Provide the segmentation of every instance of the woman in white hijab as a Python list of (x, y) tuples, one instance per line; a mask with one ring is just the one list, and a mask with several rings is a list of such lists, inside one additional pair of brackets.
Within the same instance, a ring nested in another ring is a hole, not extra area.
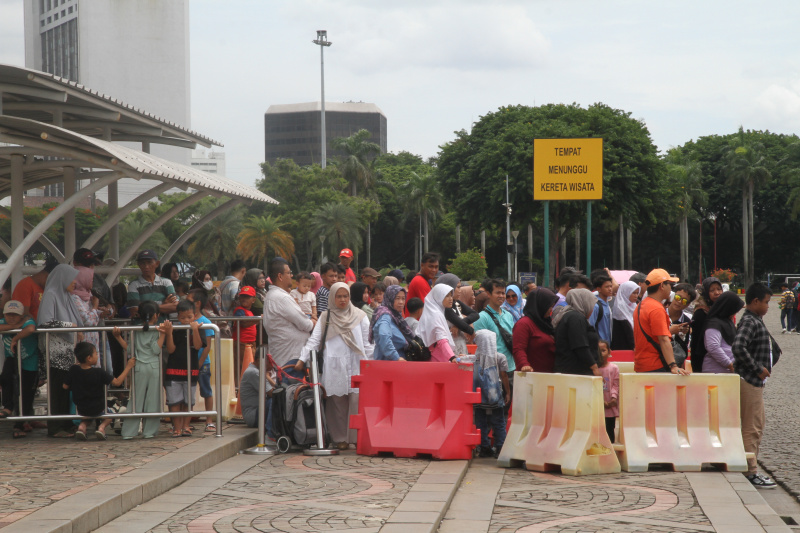
[[(83, 327), (83, 322), (71, 295), (77, 284), (78, 270), (67, 264), (61, 264), (54, 268), (47, 279), (37, 318), (38, 329), (74, 327)], [(49, 388), (51, 415), (70, 414), (70, 392), (62, 388), (70, 367), (75, 363), (74, 348), (80, 334), (70, 333), (55, 333), (48, 335), (41, 333), (39, 337), (39, 346), (41, 353), (45, 354), (49, 346)], [(48, 420), (48, 436), (62, 438), (71, 437), (72, 422), (68, 420)], [(49, 336), (49, 343), (45, 340)]]
[[(360, 373), (360, 361), (371, 358), (374, 346), (368, 342), (370, 320), (364, 312), (351, 304), (349, 286), (342, 282), (333, 284), (330, 290), (328, 310), (322, 313), (300, 356), (296, 368), (301, 371), (309, 361), (312, 351), (318, 351), (323, 348), (323, 372), (320, 380), (326, 394), (325, 411), (327, 424), (333, 444), (347, 450), (349, 443), (355, 443), (355, 431), (348, 433), (350, 411), (357, 411), (358, 391), (351, 387), (351, 377)], [(326, 339), (322, 338), (327, 325)]]
[(424, 303), (423, 311), (419, 321), (418, 333), (425, 345), (431, 351), (431, 361), (442, 362), (449, 362), (454, 356), (455, 344), (445, 314), (445, 309), (452, 307), (454, 289), (446, 284), (436, 284), (426, 297)]
[(615, 350), (634, 350), (633, 324), (633, 313), (636, 308), (636, 303), (641, 289), (637, 283), (630, 281), (625, 281), (619, 288), (612, 307), (612, 341), (610, 349)]
[(593, 293), (587, 289), (572, 289), (566, 294), (567, 307), (553, 322), (555, 327), (555, 355), (554, 372), (584, 375), (600, 375), (597, 363), (599, 336), (594, 328), (589, 324), (588, 319), (591, 315), (597, 300)]

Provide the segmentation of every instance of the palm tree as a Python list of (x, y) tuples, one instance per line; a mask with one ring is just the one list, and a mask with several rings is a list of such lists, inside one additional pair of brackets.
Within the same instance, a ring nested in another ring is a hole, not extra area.
[(737, 135), (726, 150), (724, 172), (727, 177), (727, 184), (742, 189), (742, 227), (743, 235), (744, 267), (747, 287), (754, 281), (754, 234), (753, 201), (754, 191), (756, 187), (764, 184), (771, 178), (771, 174), (766, 165), (765, 149), (763, 143), (751, 141), (745, 134), (741, 126)]
[(689, 276), (689, 254), (688, 221), (690, 217), (695, 218), (696, 214), (695, 207), (705, 207), (709, 195), (702, 189), (702, 170), (698, 162), (687, 158), (678, 148), (670, 151), (666, 159), (668, 166), (668, 174), (672, 182), (672, 188), (675, 192), (675, 203), (680, 224), (680, 246), (681, 280), (687, 280)]
[[(237, 246), (238, 236), (241, 230), (242, 211), (238, 209), (231, 209), (221, 214), (212, 222), (201, 228), (193, 238), (193, 242), (188, 248), (188, 255), (199, 264), (209, 266), (216, 266), (219, 279), (223, 279), (228, 265), (237, 255)], [(218, 204), (211, 204), (208, 209), (214, 209)]]
[(334, 138), (331, 142), (331, 147), (345, 153), (344, 157), (338, 165), (339, 170), (351, 187), (351, 196), (355, 197), (357, 193), (357, 184), (368, 190), (372, 188), (374, 171), (370, 163), (372, 157), (380, 153), (380, 146), (367, 140), (371, 134), (367, 129), (362, 129), (349, 137)]
[[(135, 216), (135, 213), (126, 217), (120, 225), (119, 240), (120, 250), (127, 250), (139, 236), (151, 225), (151, 221), (141, 216)], [(160, 255), (169, 248), (170, 243), (162, 230), (158, 228), (150, 237), (146, 242), (144, 247), (153, 250)]]
[(330, 202), (320, 207), (313, 213), (311, 223), (312, 231), (316, 234), (325, 236), (332, 257), (336, 256), (339, 250), (345, 247), (353, 248), (356, 252), (360, 249), (361, 239), (360, 230), (362, 225), (359, 213), (352, 204), (345, 202)]
[(276, 255), (287, 259), (291, 258), (295, 250), (294, 242), (292, 236), (281, 227), (285, 224), (280, 221), (280, 217), (252, 215), (244, 225), (244, 229), (238, 234), (239, 242), (236, 248), (239, 255), (244, 258), (256, 261), (263, 260), (264, 272), (268, 272), (269, 250), (273, 250)]
[[(412, 171), (409, 175), (409, 179), (401, 188), (405, 211), (404, 220), (408, 220), (412, 216), (421, 218), (422, 230), (424, 237), (424, 251), (429, 252), (429, 234), (428, 229), (429, 219), (433, 220), (444, 213), (444, 196), (433, 172), (421, 175)], [(415, 251), (419, 249), (418, 242), (420, 232), (416, 232), (415, 243)]]

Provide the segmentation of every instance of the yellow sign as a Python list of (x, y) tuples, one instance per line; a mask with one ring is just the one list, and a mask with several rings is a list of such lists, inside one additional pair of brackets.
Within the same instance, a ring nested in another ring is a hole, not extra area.
[(533, 193), (534, 200), (601, 200), (603, 184), (603, 138), (579, 138), (577, 139), (534, 139), (534, 149), (533, 170), (534, 174)]

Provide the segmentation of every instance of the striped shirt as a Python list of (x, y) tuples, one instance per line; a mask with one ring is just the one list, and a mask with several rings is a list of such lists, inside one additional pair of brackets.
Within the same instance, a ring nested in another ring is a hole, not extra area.
[(152, 301), (158, 304), (163, 304), (167, 297), (171, 294), (175, 294), (174, 288), (170, 280), (156, 275), (152, 283), (140, 276), (139, 278), (128, 285), (127, 304), (128, 308), (138, 308), (141, 303), (147, 301)]
[(328, 306), (329, 294), (330, 290), (323, 285), (318, 290), (316, 294), (316, 298), (317, 316), (321, 316), (321, 313), (327, 310)]

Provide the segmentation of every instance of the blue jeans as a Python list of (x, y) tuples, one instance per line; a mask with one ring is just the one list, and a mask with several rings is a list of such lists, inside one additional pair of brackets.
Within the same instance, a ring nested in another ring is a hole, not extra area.
[(794, 324), (793, 317), (793, 309), (782, 309), (781, 311), (780, 320), (782, 329), (789, 329), (789, 330), (793, 329)]
[(490, 448), (489, 429), (490, 425), (493, 433), (495, 446), (499, 449), (503, 446), (506, 436), (506, 418), (503, 407), (491, 408), (483, 408), (475, 405), (474, 412), (475, 425), (480, 430), (481, 436), (481, 446), (485, 448)]

